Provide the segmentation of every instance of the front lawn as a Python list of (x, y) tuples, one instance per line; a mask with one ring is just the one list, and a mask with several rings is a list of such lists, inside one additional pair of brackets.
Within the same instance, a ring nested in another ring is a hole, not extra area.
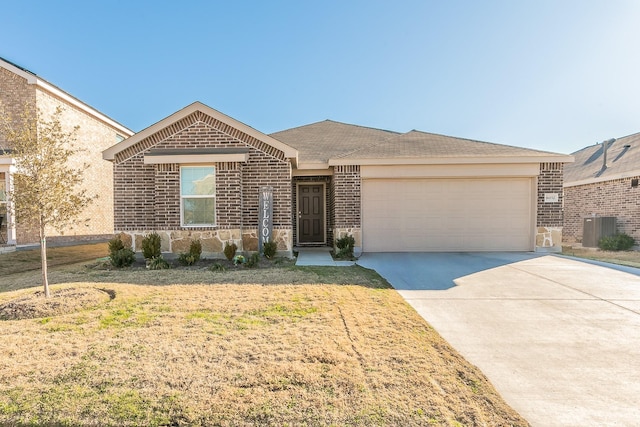
[(640, 268), (640, 251), (605, 251), (593, 248), (567, 247), (563, 247), (562, 254), (582, 258), (606, 262)]
[[(74, 265), (52, 269), (53, 291), (72, 288), (106, 295), (74, 307), (66, 307), (63, 313), (29, 319), (0, 321), (0, 425), (319, 425), (396, 425), (400, 426), (451, 425), (527, 425), (526, 421), (508, 407), (480, 371), (460, 357), (377, 273), (357, 266), (345, 268), (301, 268), (288, 265), (261, 270), (241, 269), (215, 273), (205, 269), (148, 271), (140, 270), (106, 270), (91, 266)], [(21, 298), (36, 298), (39, 271), (0, 276), (0, 307)]]

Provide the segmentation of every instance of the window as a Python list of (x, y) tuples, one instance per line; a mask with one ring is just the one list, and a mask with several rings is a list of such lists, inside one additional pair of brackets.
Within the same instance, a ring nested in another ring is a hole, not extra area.
[(215, 225), (215, 166), (185, 166), (180, 168), (181, 213), (183, 226), (211, 226)]
[(0, 215), (1, 215), (5, 214), (7, 209), (6, 208), (7, 197), (6, 188), (6, 175), (4, 172), (0, 172)]

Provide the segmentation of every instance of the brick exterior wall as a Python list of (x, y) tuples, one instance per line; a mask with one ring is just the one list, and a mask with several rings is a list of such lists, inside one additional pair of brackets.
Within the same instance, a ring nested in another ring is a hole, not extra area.
[[(79, 214), (78, 218), (86, 221), (61, 233), (54, 229), (46, 229), (50, 241), (82, 241), (105, 238), (113, 234), (113, 210), (112, 167), (110, 163), (102, 159), (102, 151), (118, 142), (117, 136), (119, 132), (115, 129), (89, 115), (63, 100), (58, 98), (43, 90), (34, 84), (28, 84), (26, 79), (0, 67), (0, 100), (5, 110), (17, 118), (24, 110), (26, 103), (33, 108), (34, 104), (45, 117), (50, 116), (59, 105), (64, 110), (61, 119), (64, 130), (69, 131), (78, 126), (76, 146), (83, 150), (70, 159), (70, 167), (81, 168), (85, 163), (89, 166), (84, 175), (84, 182), (81, 188), (86, 190), (89, 195), (99, 196), (87, 209)], [(17, 245), (39, 243), (38, 229), (31, 228), (24, 224), (16, 224), (16, 241)], [(0, 142), (4, 139), (0, 135)]]
[(346, 165), (342, 166), (335, 166), (332, 190), (333, 196), (333, 208), (335, 212), (334, 234), (333, 235), (334, 239), (338, 239), (346, 235), (353, 235), (356, 241), (356, 247), (361, 247), (361, 183), (360, 166), (354, 165)]
[[(36, 86), (28, 84), (26, 79), (0, 67), (0, 109), (15, 118), (19, 118), (21, 114), (25, 111), (25, 107), (32, 109), (35, 107), (36, 97)], [(0, 135), (0, 148), (5, 140), (3, 135)]]
[(636, 240), (636, 244), (640, 244), (640, 187), (631, 187), (631, 179), (640, 179), (640, 174), (638, 176), (564, 188), (565, 216), (563, 235), (565, 243), (582, 243), (584, 218), (594, 216), (611, 216), (616, 217), (617, 231), (628, 234)]
[[(563, 225), (563, 215), (562, 211), (563, 201), (563, 163), (540, 163), (540, 174), (538, 178), (537, 193), (537, 226), (560, 227)], [(558, 194), (558, 202), (545, 203), (544, 198), (546, 193), (553, 193)]]
[(334, 190), (335, 228), (352, 228), (361, 226), (361, 189), (360, 166), (336, 166), (334, 169), (333, 192)]
[[(197, 112), (174, 123), (134, 145), (116, 154), (114, 162), (115, 226), (116, 231), (135, 236), (147, 234), (153, 231), (160, 232), (169, 240), (165, 245), (168, 250), (177, 252), (177, 241), (191, 237), (212, 240), (203, 244), (203, 250), (210, 252), (221, 252), (224, 241), (232, 240), (243, 250), (257, 250), (259, 190), (262, 186), (273, 186), (273, 221), (274, 235), (278, 236), (279, 250), (290, 251), (292, 247), (291, 184), (291, 165), (282, 152), (203, 113)], [(181, 227), (180, 220), (179, 164), (144, 165), (144, 155), (153, 149), (218, 148), (249, 148), (249, 158), (247, 162), (219, 162), (215, 164), (216, 170), (216, 227)]]
[[(540, 163), (540, 170), (537, 185), (537, 225), (535, 237), (535, 247), (536, 251), (560, 251), (563, 238), (563, 193), (562, 189), (563, 179), (563, 163)], [(558, 195), (558, 202), (545, 202), (545, 193), (552, 193)]]

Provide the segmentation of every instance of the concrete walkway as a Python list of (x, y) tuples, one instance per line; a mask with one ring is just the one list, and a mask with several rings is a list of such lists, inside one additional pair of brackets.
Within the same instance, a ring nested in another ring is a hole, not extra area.
[[(534, 426), (640, 426), (640, 276), (559, 256), (535, 256), (531, 254), (418, 254), (364, 254), (357, 263), (375, 269), (393, 285), (399, 288), (398, 292), (451, 344), (469, 361), (481, 369), (508, 403)], [(461, 274), (455, 274), (456, 264)]]
[(331, 255), (331, 248), (327, 247), (296, 247), (294, 250), (298, 252), (298, 256), (296, 262), (296, 266), (350, 266), (355, 264), (355, 262), (349, 261), (334, 261)]

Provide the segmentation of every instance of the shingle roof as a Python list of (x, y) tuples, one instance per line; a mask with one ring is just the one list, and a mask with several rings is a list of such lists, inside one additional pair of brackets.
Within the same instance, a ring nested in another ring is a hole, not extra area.
[(359, 126), (328, 120), (271, 134), (272, 137), (299, 150), (299, 163), (327, 163), (331, 160), (402, 159), (447, 158), (518, 157), (528, 157), (533, 158), (559, 156), (554, 153), (447, 136), (413, 130), (403, 134), (396, 132)]
[(318, 122), (270, 134), (270, 136), (298, 150), (300, 163), (308, 162), (313, 163), (327, 163), (329, 159), (341, 156), (358, 149), (379, 143), (399, 134), (395, 132), (342, 123), (329, 120)]
[(640, 175), (640, 132), (616, 140), (612, 143), (607, 144), (607, 165), (604, 169), (604, 152), (605, 144), (602, 143), (586, 147), (574, 153), (575, 160), (573, 164), (566, 165), (564, 171), (565, 185), (580, 183), (597, 182), (626, 177)]
[(340, 157), (345, 158), (380, 158), (395, 159), (425, 157), (445, 157), (449, 158), (456, 157), (507, 157), (515, 156), (536, 157), (548, 155), (552, 153), (524, 148), (485, 142), (453, 137), (414, 130), (407, 133), (392, 137), (381, 143), (355, 151)]

